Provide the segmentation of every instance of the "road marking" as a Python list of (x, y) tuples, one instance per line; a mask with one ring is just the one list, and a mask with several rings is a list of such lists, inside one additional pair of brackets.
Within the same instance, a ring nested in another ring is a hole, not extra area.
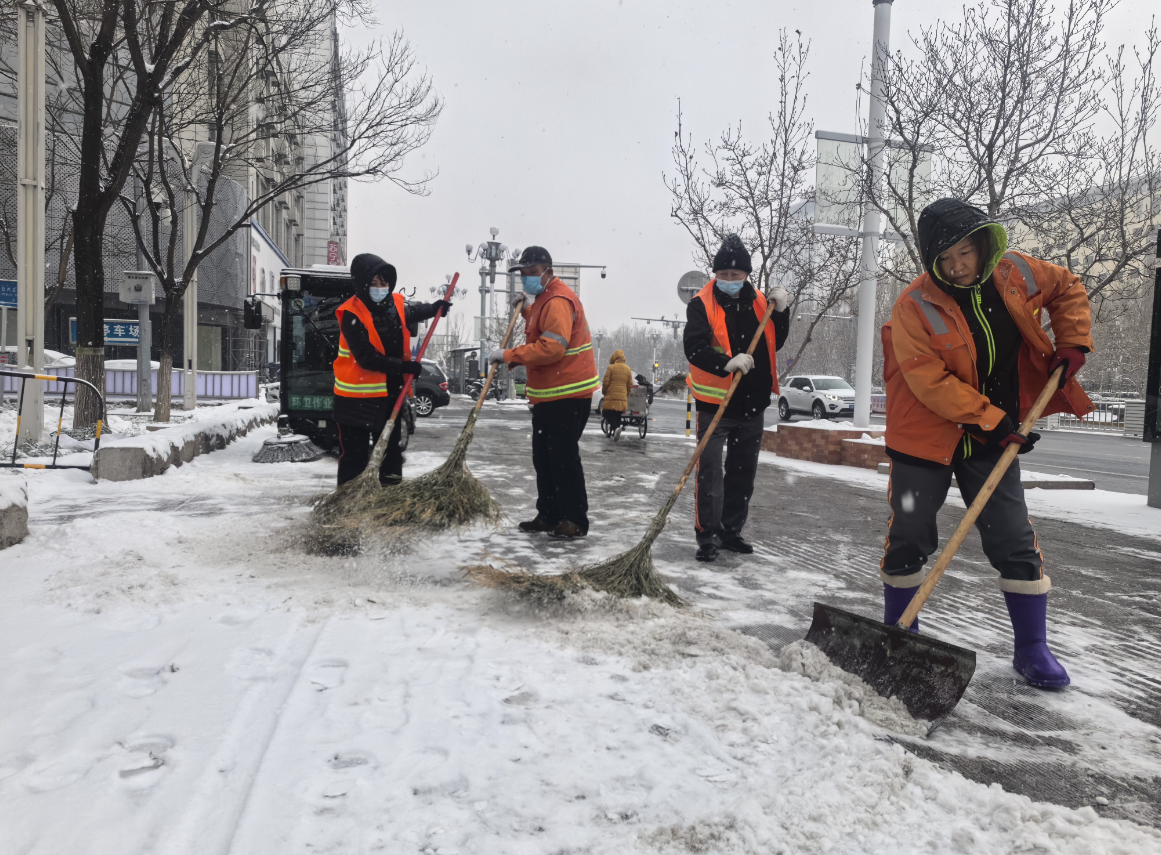
[(1147, 480), (1149, 476), (1128, 474), (1129, 473), (1121, 473), (1087, 469), (1077, 467), (1059, 466), (1055, 464), (1034, 464), (1037, 465), (1042, 465), (1046, 468), (1050, 466), (1057, 468), (1098, 474), (1102, 474), (1119, 477), (1123, 477), (1143, 479)]

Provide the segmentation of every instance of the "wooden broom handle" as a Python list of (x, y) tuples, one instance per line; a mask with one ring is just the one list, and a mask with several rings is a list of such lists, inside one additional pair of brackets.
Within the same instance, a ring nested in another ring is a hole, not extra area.
[[(700, 439), (694, 453), (688, 462), (674, 493), (679, 495), (695, 467), (709, 439), (715, 430), (723, 416), (727, 406), (740, 382), (743, 373), (739, 371), (734, 373), (731, 383), (713, 419), (704, 434)], [(752, 355), (761, 339), (774, 311), (775, 301), (767, 296), (767, 306), (766, 311), (746, 351), (747, 355)], [(771, 372), (777, 377), (776, 354), (770, 354)]]
[[(899, 629), (906, 629), (910, 627), (969, 532), (1006, 471), (1019, 452), (1020, 444), (1013, 442), (1008, 444), (1003, 453), (937, 560), (896, 625)], [(1021, 424), (1018, 432), (1025, 437), (1029, 434), (1051, 399), (1059, 388), (1059, 380), (1065, 366), (1061, 366), (1053, 373)]]
[[(500, 363), (492, 363), (487, 375), (485, 381), (473, 410), (473, 414), (478, 414), (486, 397), (498, 368)], [(514, 309), (505, 333), (501, 343), (501, 348), (506, 350), (517, 321), (521, 314), (521, 310), (518, 305)]]

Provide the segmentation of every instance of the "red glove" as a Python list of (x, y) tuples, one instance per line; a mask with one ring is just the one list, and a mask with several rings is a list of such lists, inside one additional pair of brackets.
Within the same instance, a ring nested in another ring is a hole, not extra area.
[(1060, 380), (1060, 389), (1064, 386), (1067, 380), (1076, 375), (1086, 361), (1086, 353), (1080, 349), (1072, 347), (1058, 349), (1055, 353), (1049, 367), (1049, 374), (1053, 373), (1062, 363), (1065, 368)]

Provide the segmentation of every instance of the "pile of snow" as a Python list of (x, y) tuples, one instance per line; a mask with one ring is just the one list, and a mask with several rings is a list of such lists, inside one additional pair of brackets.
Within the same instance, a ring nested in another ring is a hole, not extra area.
[[(810, 419), (810, 420), (791, 422), (784, 422), (778, 425), (779, 428), (800, 428), (820, 430), (833, 430), (850, 431), (857, 430), (851, 422), (839, 421), (828, 419)], [(879, 431), (872, 429), (875, 433), (879, 433)], [(864, 437), (870, 437), (865, 432)]]
[(12, 507), (27, 507), (27, 488), (23, 472), (6, 471), (0, 470), (0, 510)]

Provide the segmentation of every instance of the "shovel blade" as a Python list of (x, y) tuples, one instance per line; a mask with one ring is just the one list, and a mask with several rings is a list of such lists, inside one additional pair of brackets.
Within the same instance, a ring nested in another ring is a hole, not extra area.
[(816, 602), (812, 623), (805, 639), (821, 649), (836, 666), (862, 679), (883, 697), (899, 699), (914, 718), (937, 722), (952, 711), (962, 696), (975, 671), (976, 653), (927, 636), (916, 634), (855, 614)]

